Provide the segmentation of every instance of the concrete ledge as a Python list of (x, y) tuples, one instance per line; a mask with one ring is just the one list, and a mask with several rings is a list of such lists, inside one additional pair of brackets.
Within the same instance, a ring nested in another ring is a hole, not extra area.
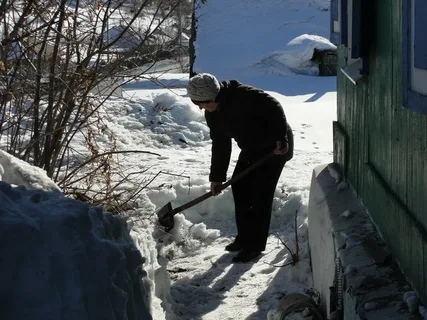
[(365, 209), (355, 194), (342, 179), (339, 168), (334, 164), (320, 166), (314, 169), (311, 184), (308, 212), (309, 224), (309, 239), (314, 285), (315, 289), (319, 292), (321, 300), (320, 305), (328, 319), (347, 319), (351, 320), (372, 319), (421, 319), (417, 310), (412, 315), (404, 301), (404, 293), (412, 290), (406, 281), (371, 221)]

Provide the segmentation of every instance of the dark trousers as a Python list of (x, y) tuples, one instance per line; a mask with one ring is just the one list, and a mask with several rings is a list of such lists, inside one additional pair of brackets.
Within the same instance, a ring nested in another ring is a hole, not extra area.
[[(265, 250), (270, 225), (272, 205), (275, 191), (280, 175), (285, 164), (284, 156), (275, 156), (270, 158), (262, 165), (244, 177), (239, 181), (232, 185), (232, 189), (235, 205), (235, 216), (237, 228), (237, 234), (235, 242), (241, 244), (244, 249), (248, 249), (252, 251), (261, 251)], [(241, 153), (233, 174), (233, 176), (243, 171), (259, 158)]]

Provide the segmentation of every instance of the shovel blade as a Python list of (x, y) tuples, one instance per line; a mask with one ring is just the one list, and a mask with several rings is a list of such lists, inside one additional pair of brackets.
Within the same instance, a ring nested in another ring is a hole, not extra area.
[(173, 210), (172, 207), (171, 203), (169, 202), (158, 211), (157, 214), (160, 225), (164, 226), (168, 230), (172, 229), (174, 226), (174, 218), (172, 214), (171, 214)]

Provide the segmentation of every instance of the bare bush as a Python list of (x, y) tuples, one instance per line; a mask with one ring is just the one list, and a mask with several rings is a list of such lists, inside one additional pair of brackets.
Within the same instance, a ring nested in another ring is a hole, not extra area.
[(287, 250), (289, 252), (290, 256), (290, 261), (282, 265), (273, 265), (271, 266), (278, 267), (285, 267), (290, 265), (295, 266), (300, 260), (299, 252), (300, 252), (299, 244), (298, 229), (297, 219), (298, 217), (298, 209), (295, 213), (294, 218), (294, 241), (295, 249), (291, 249), (289, 245), (288, 246), (287, 241), (282, 240), (282, 239), (278, 233), (275, 234), (276, 236)]
[[(104, 180), (99, 189), (105, 198), (117, 198), (112, 193), (114, 186), (111, 176), (114, 165), (113, 153), (118, 152), (113, 137), (98, 116), (98, 112), (108, 98), (119, 91), (122, 84), (150, 71), (151, 67), (159, 60), (184, 54), (179, 46), (184, 15), (190, 16), (191, 12), (181, 13), (188, 0), (143, 0), (139, 1), (119, 0), (90, 1), (76, 0), (72, 2), (65, 0), (35, 1), (2, 0), (0, 4), (0, 134), (3, 149), (17, 157), (46, 170), (47, 174), (70, 193), (77, 186), (71, 182), (78, 180), (76, 174), (83, 172), (72, 170), (80, 164), (72, 159), (81, 158), (73, 148), (73, 139), (83, 136), (87, 144), (86, 161), (86, 186), (95, 185), (94, 177), (102, 176)], [(94, 130), (106, 134), (111, 141), (109, 150), (100, 150), (94, 142)], [(122, 179), (131, 179), (125, 175)], [(81, 190), (83, 195), (88, 190)]]

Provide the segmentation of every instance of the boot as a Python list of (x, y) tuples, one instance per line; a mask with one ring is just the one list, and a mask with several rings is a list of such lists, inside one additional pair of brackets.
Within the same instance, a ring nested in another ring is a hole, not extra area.
[(235, 242), (228, 244), (225, 248), (226, 251), (232, 252), (236, 252), (241, 250), (242, 249), (242, 245), (236, 242)]

